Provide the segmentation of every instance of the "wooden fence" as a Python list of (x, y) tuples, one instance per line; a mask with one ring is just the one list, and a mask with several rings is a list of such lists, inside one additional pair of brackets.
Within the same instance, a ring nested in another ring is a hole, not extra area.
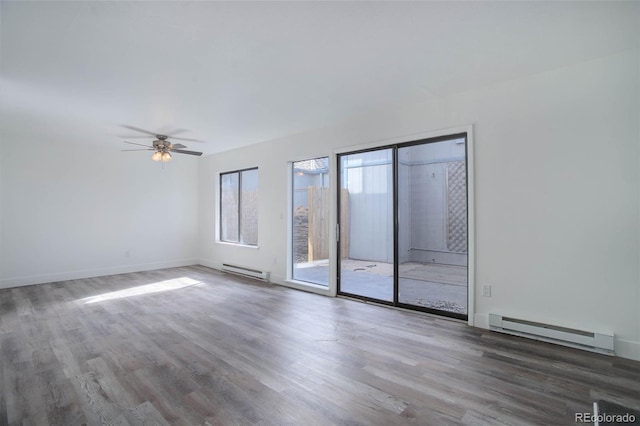
[[(328, 188), (318, 187), (308, 187), (308, 251), (308, 261), (320, 260), (329, 258), (329, 230), (330, 222), (329, 218), (330, 208), (330, 193)], [(348, 193), (347, 189), (341, 189), (341, 221), (340, 251), (342, 257), (346, 258), (348, 254)]]

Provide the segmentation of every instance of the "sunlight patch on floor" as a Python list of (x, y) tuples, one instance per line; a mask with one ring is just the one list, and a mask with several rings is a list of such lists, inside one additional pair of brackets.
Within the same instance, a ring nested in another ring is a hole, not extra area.
[(153, 283), (125, 289), (106, 293), (81, 299), (79, 300), (86, 304), (90, 304), (100, 302), (130, 297), (169, 291), (176, 290), (197, 285), (203, 282), (186, 277), (179, 278)]

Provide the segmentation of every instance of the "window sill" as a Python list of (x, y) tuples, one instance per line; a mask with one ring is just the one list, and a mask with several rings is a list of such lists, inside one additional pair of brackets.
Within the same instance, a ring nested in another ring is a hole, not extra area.
[(259, 246), (257, 245), (250, 245), (239, 243), (230, 242), (218, 240), (215, 242), (218, 244), (232, 246), (247, 248), (252, 249), (259, 249)]

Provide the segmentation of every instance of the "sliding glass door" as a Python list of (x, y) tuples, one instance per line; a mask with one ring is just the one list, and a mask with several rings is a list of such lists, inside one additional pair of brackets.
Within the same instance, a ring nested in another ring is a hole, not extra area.
[(381, 301), (394, 302), (393, 247), (393, 149), (383, 149), (340, 156), (340, 264), (339, 288), (342, 293)]
[(467, 311), (467, 189), (466, 134), (441, 138), (417, 141), (370, 151), (343, 154), (339, 156), (340, 175), (339, 215), (340, 237), (339, 247), (340, 259), (338, 290), (340, 294), (466, 319)]
[(465, 137), (441, 141), (398, 147), (398, 304), (414, 306), (456, 314), (467, 315), (467, 211)]

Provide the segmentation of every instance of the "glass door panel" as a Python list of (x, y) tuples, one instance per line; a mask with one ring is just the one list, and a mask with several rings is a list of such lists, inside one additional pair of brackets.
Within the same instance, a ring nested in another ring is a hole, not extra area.
[(340, 170), (340, 235), (339, 250), (340, 254), (339, 287), (340, 294), (345, 294), (394, 303), (394, 248), (393, 170), (393, 148), (344, 155), (339, 156)]
[(397, 187), (398, 197), (398, 303), (463, 316), (467, 315), (467, 210), (466, 169), (466, 138), (462, 138), (398, 147)]
[(329, 282), (329, 214), (330, 210), (329, 195), (329, 157), (293, 162), (293, 180), (292, 243), (293, 267), (292, 276), (294, 280), (302, 281), (327, 286)]

